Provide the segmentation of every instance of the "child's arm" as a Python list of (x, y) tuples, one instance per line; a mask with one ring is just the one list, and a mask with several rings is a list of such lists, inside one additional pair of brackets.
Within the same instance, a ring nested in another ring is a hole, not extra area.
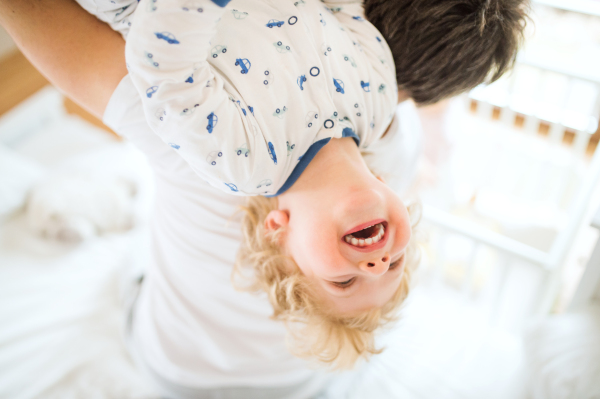
[[(169, 144), (183, 157), (196, 173), (215, 187), (238, 194), (256, 194), (256, 186), (250, 182), (259, 180), (254, 165), (266, 164), (269, 159), (266, 142), (258, 149), (254, 142), (260, 143), (260, 135), (250, 134), (252, 116), (249, 112), (242, 116), (242, 109), (237, 107), (224, 87), (228, 82), (206, 61), (215, 44), (210, 43), (228, 0), (142, 0), (138, 6), (126, 47), (126, 58), (132, 80), (143, 101), (144, 110), (148, 123), (164, 142)], [(250, 69), (250, 61), (239, 58), (236, 63), (242, 74)], [(243, 160), (234, 152), (239, 146), (249, 149), (249, 156)]]
[(370, 23), (365, 18), (363, 0), (324, 0), (323, 3), (335, 16), (342, 26), (352, 32), (364, 49), (375, 50), (372, 54), (377, 55), (377, 59), (384, 64), (391, 61), (393, 67), (393, 59), (390, 50), (379, 31)]
[[(374, 93), (383, 94), (391, 97), (394, 102), (397, 102), (398, 96), (398, 89), (396, 81), (396, 74), (394, 60), (391, 50), (381, 34), (365, 17), (363, 4), (363, 0), (323, 0), (324, 5), (333, 13), (342, 28), (349, 32), (355, 43), (359, 53), (364, 53), (355, 56), (365, 56), (372, 64), (374, 73), (369, 83), (360, 82), (370, 87), (362, 87)], [(392, 120), (392, 115), (389, 115), (388, 122)]]

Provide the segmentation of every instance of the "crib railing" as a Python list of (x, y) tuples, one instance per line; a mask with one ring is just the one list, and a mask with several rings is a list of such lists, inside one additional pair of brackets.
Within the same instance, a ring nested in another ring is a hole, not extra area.
[[(569, 311), (576, 311), (583, 307), (593, 304), (600, 304), (600, 236), (596, 243), (593, 251), (588, 261), (585, 269), (578, 286), (569, 305)], [(591, 223), (591, 226), (600, 231), (600, 207), (596, 213)]]
[[(563, 205), (566, 217), (549, 249), (545, 251), (506, 236), (476, 223), (424, 204), (423, 220), (435, 230), (431, 244), (437, 257), (433, 262), (437, 276), (453, 275), (453, 285), (467, 295), (480, 290), (480, 296), (493, 320), (518, 317), (509, 313), (521, 313), (521, 322), (532, 314), (545, 314), (552, 310), (560, 288), (561, 270), (582, 226), (587, 225), (591, 216), (589, 202), (600, 181), (600, 150), (596, 150), (598, 138), (592, 135), (597, 131), (600, 111), (600, 82), (529, 64), (518, 64), (513, 74), (491, 85), (476, 88), (469, 95), (470, 106), (478, 117), (517, 129), (522, 129), (523, 134), (538, 137), (556, 146), (567, 146), (572, 154), (571, 162), (580, 162), (587, 158), (587, 169), (573, 193)], [(458, 272), (449, 271), (452, 261), (447, 259), (447, 247), (452, 240), (468, 243), (465, 257)], [(574, 183), (565, 177), (556, 181), (556, 192), (563, 193)], [(487, 267), (487, 284), (482, 292), (479, 269)], [(519, 276), (527, 275), (527, 284), (519, 285)], [(539, 183), (534, 177), (531, 183), (534, 191)], [(512, 300), (510, 295), (518, 298), (512, 306), (505, 305)], [(563, 203), (567, 199), (557, 197), (555, 201)], [(511, 325), (519, 327), (518, 322)]]
[(522, 125), (525, 132), (531, 134), (543, 132), (549, 141), (559, 144), (565, 142), (571, 145), (573, 151), (577, 153), (593, 152), (598, 142), (596, 137), (590, 142), (597, 129), (600, 111), (600, 82), (592, 80), (588, 77), (573, 74), (566, 71), (553, 70), (551, 66), (519, 62), (513, 72), (488, 86), (479, 86), (470, 92), (469, 97), (477, 102), (477, 113), (484, 117), (498, 117), (504, 123), (512, 127), (517, 122)]
[[(475, 223), (424, 204), (423, 209), (424, 228), (428, 231), (428, 244), (434, 247), (435, 258), (431, 259), (424, 283), (435, 286), (440, 284), (453, 287), (455, 291), (459, 291), (466, 302), (480, 310), (492, 325), (515, 331), (521, 327), (529, 315), (539, 312), (540, 299), (543, 295), (543, 287), (552, 272), (548, 265), (551, 263), (549, 254), (481, 226)], [(448, 257), (449, 252), (458, 247), (465, 255), (460, 263)]]

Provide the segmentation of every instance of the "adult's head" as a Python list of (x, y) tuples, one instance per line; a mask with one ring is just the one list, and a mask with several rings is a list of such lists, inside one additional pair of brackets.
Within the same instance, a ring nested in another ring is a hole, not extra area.
[(522, 40), (529, 7), (529, 0), (364, 0), (366, 18), (382, 33), (393, 54), (399, 90), (419, 104), (430, 104), (466, 91), (482, 83), (490, 83), (496, 80), (512, 67)]

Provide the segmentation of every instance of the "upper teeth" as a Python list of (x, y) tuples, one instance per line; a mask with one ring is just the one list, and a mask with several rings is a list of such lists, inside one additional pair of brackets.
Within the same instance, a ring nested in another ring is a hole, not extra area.
[[(352, 245), (362, 247), (374, 244), (380, 241), (384, 234), (385, 230), (383, 224), (380, 223), (375, 226), (378, 230), (378, 233), (373, 237), (365, 239), (359, 239), (355, 237), (351, 234), (346, 235), (344, 238), (346, 242)], [(373, 227), (374, 226), (369, 226), (365, 228)]]

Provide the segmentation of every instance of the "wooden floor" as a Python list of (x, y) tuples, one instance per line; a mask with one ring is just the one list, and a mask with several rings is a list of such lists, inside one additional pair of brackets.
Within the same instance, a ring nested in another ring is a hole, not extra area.
[[(45, 86), (50, 85), (47, 79), (35, 69), (35, 68), (25, 57), (22, 53), (17, 50), (14, 52), (4, 57), (0, 61), (0, 117), (21, 102)], [(106, 130), (112, 134), (115, 134), (97, 118), (92, 115), (71, 100), (65, 97), (64, 105), (68, 113), (78, 115), (93, 124)]]

